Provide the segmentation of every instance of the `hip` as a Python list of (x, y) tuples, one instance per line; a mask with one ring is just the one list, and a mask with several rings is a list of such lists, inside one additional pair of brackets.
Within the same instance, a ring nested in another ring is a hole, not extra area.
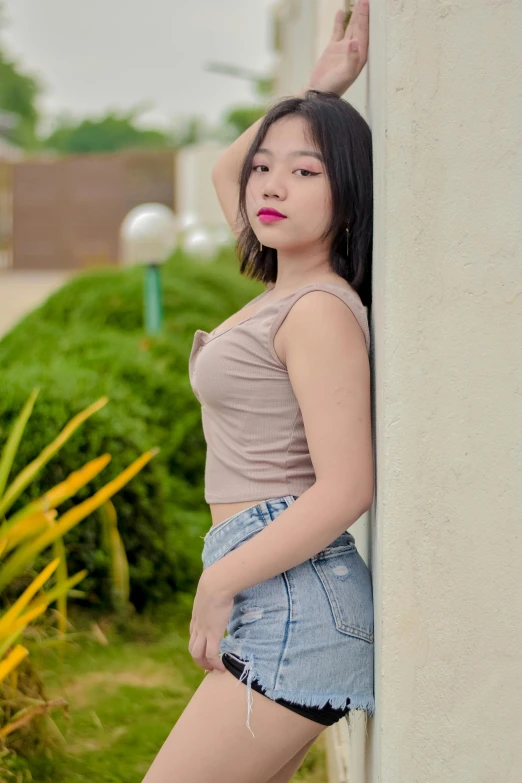
[[(249, 612), (253, 611), (253, 618), (262, 618), (263, 635), (270, 635), (271, 627), (277, 637), (283, 626), (290, 622), (294, 627), (314, 636), (331, 629), (335, 639), (339, 634), (373, 643), (374, 636), (372, 583), (371, 573), (357, 549), (354, 537), (346, 530), (325, 548), (304, 562), (285, 572), (240, 592), (235, 597), (231, 633), (237, 632), (240, 625), (248, 620)], [(296, 499), (293, 495), (270, 499), (238, 512), (220, 523), (212, 526), (205, 536), (202, 555), (203, 567), (206, 568), (253, 537), (282, 513)]]

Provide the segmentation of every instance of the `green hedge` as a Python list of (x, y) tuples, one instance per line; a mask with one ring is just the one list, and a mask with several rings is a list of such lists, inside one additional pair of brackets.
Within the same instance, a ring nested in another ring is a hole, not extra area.
[[(82, 426), (22, 496), (14, 509), (40, 495), (93, 457), (109, 451), (113, 459), (101, 474), (71, 501), (60, 507), (61, 512), (100, 488), (146, 450), (157, 445), (162, 451), (114, 498), (120, 532), (129, 559), (132, 602), (140, 612), (149, 602), (156, 603), (178, 590), (193, 590), (201, 572), (201, 537), (212, 523), (203, 492), (205, 450), (200, 407), (189, 386), (188, 360), (195, 329), (211, 330), (264, 289), (261, 284), (240, 277), (232, 251), (227, 251), (211, 264), (190, 261), (178, 252), (163, 267), (164, 330), (160, 336), (148, 337), (143, 333), (143, 268), (105, 268), (77, 276), (30, 314), (0, 341), (1, 392), (0, 399), (0, 441), (4, 443), (9, 426), (36, 385), (41, 390), (16, 460), (11, 477), (44, 448), (71, 417), (105, 394), (111, 401)], [(101, 547), (101, 527), (98, 515), (94, 514), (66, 535), (69, 572), (85, 568), (90, 572), (79, 588), (88, 591), (90, 600), (108, 603), (108, 557)]]

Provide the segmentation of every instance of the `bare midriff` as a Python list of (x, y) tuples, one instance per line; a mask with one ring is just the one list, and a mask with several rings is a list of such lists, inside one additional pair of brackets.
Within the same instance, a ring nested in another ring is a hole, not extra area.
[(209, 504), (212, 520), (212, 526), (216, 525), (228, 518), (239, 512), (263, 502), (263, 498), (262, 500), (257, 500), (229, 503)]

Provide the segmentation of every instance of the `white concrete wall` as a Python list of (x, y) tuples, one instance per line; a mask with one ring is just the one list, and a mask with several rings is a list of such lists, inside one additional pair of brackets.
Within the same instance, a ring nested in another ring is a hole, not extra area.
[(468, 0), (419, 0), (412, 4), (371, 0), (370, 90), (375, 172), (375, 217), (373, 334), (375, 353), (377, 484), (372, 556), (376, 609), (376, 714), (373, 724), (372, 781), (436, 783), (511, 783), (520, 780), (522, 765), (521, 721), (522, 709), (522, 534), (522, 348), (522, 5), (514, 1)]

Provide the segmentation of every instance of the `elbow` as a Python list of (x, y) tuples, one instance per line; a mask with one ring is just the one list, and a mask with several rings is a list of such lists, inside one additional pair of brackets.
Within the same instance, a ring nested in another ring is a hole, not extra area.
[(373, 499), (374, 497), (373, 492), (370, 498), (368, 495), (362, 504), (360, 509), (362, 509), (360, 515), (361, 516), (370, 510), (373, 504)]
[(342, 486), (341, 482), (337, 481), (332, 484), (331, 482), (321, 482), (326, 493), (329, 503), (333, 501), (341, 516), (345, 519), (349, 516), (352, 521), (351, 524), (357, 520), (372, 507), (373, 501), (373, 484), (370, 488), (366, 487)]
[(371, 487), (366, 487), (364, 491), (361, 490), (358, 507), (360, 508), (360, 512), (359, 516), (361, 516), (365, 513), (370, 510), (373, 504), (374, 494), (374, 486), (372, 481)]
[(370, 500), (367, 494), (360, 496), (351, 495), (350, 499), (347, 499), (345, 508), (350, 509), (350, 515), (353, 519), (354, 522), (370, 510), (373, 502), (373, 494)]

